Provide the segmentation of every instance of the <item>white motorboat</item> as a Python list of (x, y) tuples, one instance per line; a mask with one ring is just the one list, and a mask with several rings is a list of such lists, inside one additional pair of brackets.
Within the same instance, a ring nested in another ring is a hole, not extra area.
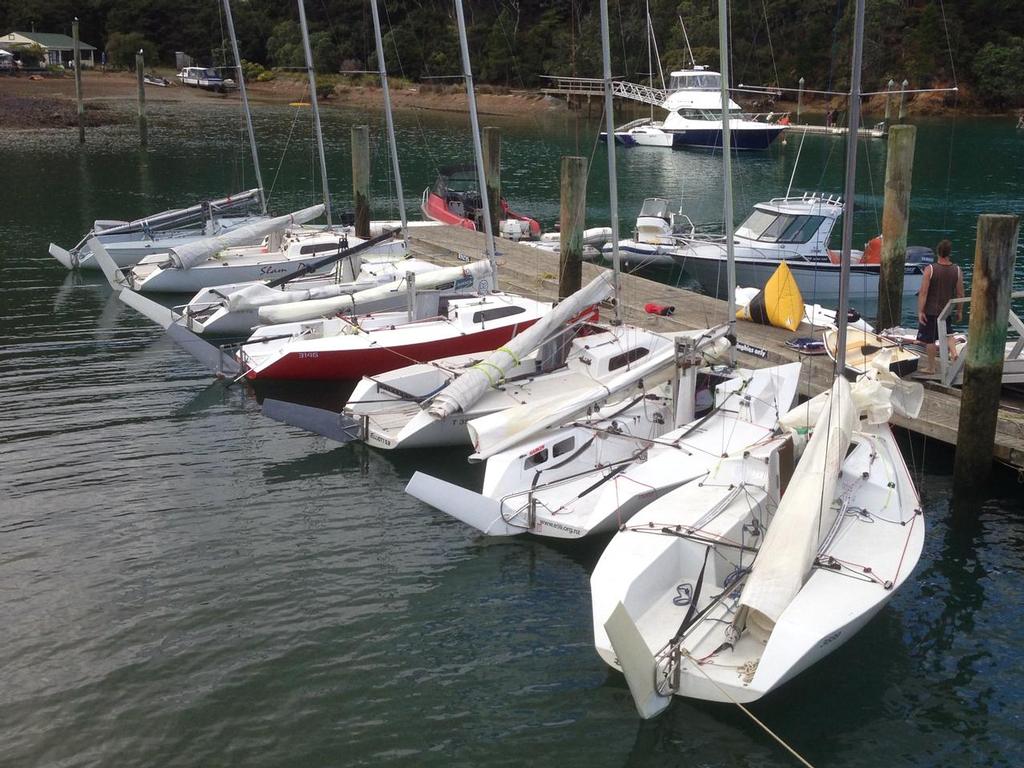
[[(659, 106), (668, 113), (661, 122), (647, 118), (634, 121), (614, 131), (616, 142), (629, 146), (637, 145), (681, 148), (722, 149), (722, 114), (721, 75), (701, 66), (671, 72), (666, 98)], [(733, 150), (765, 150), (786, 127), (771, 120), (772, 114), (762, 120), (753, 118), (744, 114), (738, 104), (730, 99), (728, 103)]]
[(801, 406), (787, 423), (794, 428), (815, 421), (814, 432), (794, 472), (792, 437), (774, 438), (715, 462), (703, 476), (675, 489), (645, 508), (640, 523), (626, 526), (610, 543), (591, 576), (595, 645), (603, 660), (624, 672), (641, 716), (650, 717), (664, 709), (673, 695), (717, 701), (748, 702), (762, 697), (843, 644), (884, 606), (911, 573), (921, 553), (925, 529), (917, 493), (885, 417), (860, 419), (847, 382), (842, 377), (815, 407)]
[[(698, 237), (697, 229), (689, 217), (679, 211), (673, 211), (668, 200), (661, 198), (646, 198), (637, 217), (633, 237), (628, 239), (621, 240), (618, 245), (622, 260), (627, 263), (639, 266), (656, 265), (671, 266), (680, 263), (675, 253), (683, 242), (695, 242)], [(609, 250), (610, 246), (606, 246), (605, 251)]]
[(179, 71), (176, 76), (182, 85), (219, 92), (237, 89), (237, 85), (233, 79), (223, 77), (217, 68), (211, 67), (188, 66)]
[(266, 216), (244, 215), (244, 210), (260, 206), (261, 197), (259, 189), (253, 189), (233, 196), (198, 204), (182, 209), (173, 209), (131, 221), (109, 220), (96, 220), (93, 226), (72, 249), (66, 250), (51, 242), (48, 253), (67, 268), (99, 269), (88, 246), (88, 240), (94, 237), (101, 242), (118, 267), (125, 268), (133, 266), (147, 255), (160, 254), (203, 238), (228, 233), (237, 228), (265, 220)]
[[(828, 247), (833, 228), (843, 212), (843, 202), (837, 197), (805, 194), (798, 197), (777, 198), (755, 205), (754, 210), (735, 230), (734, 243), (737, 284), (764, 286), (782, 260), (787, 263), (805, 300), (811, 302), (834, 303), (839, 294), (840, 272), (839, 254)], [(723, 239), (702, 238), (682, 241), (674, 253), (675, 261), (700, 282), (702, 289), (711, 296), (726, 296), (729, 289), (726, 278), (726, 248)], [(865, 251), (851, 252), (850, 295), (861, 297), (876, 296), (880, 264), (880, 239), (876, 238)], [(904, 296), (916, 294), (920, 288), (924, 267), (933, 259), (929, 248), (909, 247), (904, 272)]]

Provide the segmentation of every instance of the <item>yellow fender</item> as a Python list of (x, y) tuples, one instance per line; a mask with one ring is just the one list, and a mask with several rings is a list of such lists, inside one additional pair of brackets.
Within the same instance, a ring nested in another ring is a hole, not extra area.
[(754, 297), (748, 305), (738, 310), (736, 318), (796, 331), (801, 322), (804, 314), (804, 302), (798, 286), (787, 264), (782, 262), (768, 281), (763, 290)]

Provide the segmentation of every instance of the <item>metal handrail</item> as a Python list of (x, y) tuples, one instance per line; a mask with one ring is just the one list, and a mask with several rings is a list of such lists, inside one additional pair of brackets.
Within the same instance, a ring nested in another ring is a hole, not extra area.
[[(955, 361), (949, 361), (948, 345), (943, 334), (943, 343), (938, 344), (940, 381), (944, 386), (951, 386), (961, 378), (963, 368), (966, 358), (967, 348), (970, 342), (969, 338)], [(1018, 315), (1010, 309), (1008, 322), (1018, 333), (1019, 337), (1008, 358), (1016, 359), (1024, 349), (1024, 323)], [(972, 300), (970, 296), (954, 298), (948, 302), (938, 316), (936, 323), (939, 329), (947, 319), (954, 305), (965, 304)], [(1010, 300), (1024, 298), (1024, 291), (1013, 291), (1010, 296)]]

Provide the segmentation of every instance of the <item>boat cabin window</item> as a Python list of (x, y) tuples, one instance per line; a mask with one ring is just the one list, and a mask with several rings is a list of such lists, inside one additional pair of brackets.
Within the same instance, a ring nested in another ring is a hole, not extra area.
[(614, 371), (640, 359), (649, 354), (649, 350), (640, 346), (613, 357), (609, 361), (609, 371)]
[(549, 453), (547, 448), (546, 448), (526, 457), (524, 464), (524, 469), (529, 469), (538, 465), (542, 464), (548, 460)]
[(649, 198), (644, 200), (639, 216), (642, 217), (650, 217), (659, 218), (668, 221), (670, 217), (669, 204), (667, 200), (658, 198)]
[(782, 214), (756, 209), (737, 229), (735, 234), (739, 237), (766, 242), (789, 243), (806, 243), (814, 236), (824, 220), (824, 216)]
[[(717, 110), (687, 109), (682, 109), (678, 111), (684, 119), (719, 122), (722, 118), (721, 113)], [(742, 111), (738, 109), (729, 109), (730, 119), (735, 120), (742, 119)]]
[(575, 441), (575, 437), (570, 437), (559, 442), (552, 446), (552, 456), (556, 458), (572, 451), (574, 447)]
[(333, 251), (338, 252), (341, 247), (339, 243), (322, 242), (322, 243), (300, 246), (300, 255), (316, 254), (320, 252)]
[(474, 312), (472, 319), (472, 323), (482, 323), (488, 321), (495, 320), (511, 316), (525, 312), (525, 308), (520, 306), (501, 306)]
[(670, 78), (669, 90), (719, 90), (721, 87), (721, 75), (717, 73), (701, 72), (684, 72), (682, 73), (673, 73)]

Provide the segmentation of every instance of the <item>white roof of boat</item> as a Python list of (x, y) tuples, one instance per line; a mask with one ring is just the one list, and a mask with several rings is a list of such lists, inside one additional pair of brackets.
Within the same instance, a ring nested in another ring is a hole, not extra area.
[(755, 204), (755, 208), (772, 212), (799, 215), (804, 214), (822, 215), (834, 218), (842, 214), (843, 204), (838, 196), (825, 197), (811, 194), (806, 194), (799, 197), (788, 197), (774, 198), (768, 201)]

